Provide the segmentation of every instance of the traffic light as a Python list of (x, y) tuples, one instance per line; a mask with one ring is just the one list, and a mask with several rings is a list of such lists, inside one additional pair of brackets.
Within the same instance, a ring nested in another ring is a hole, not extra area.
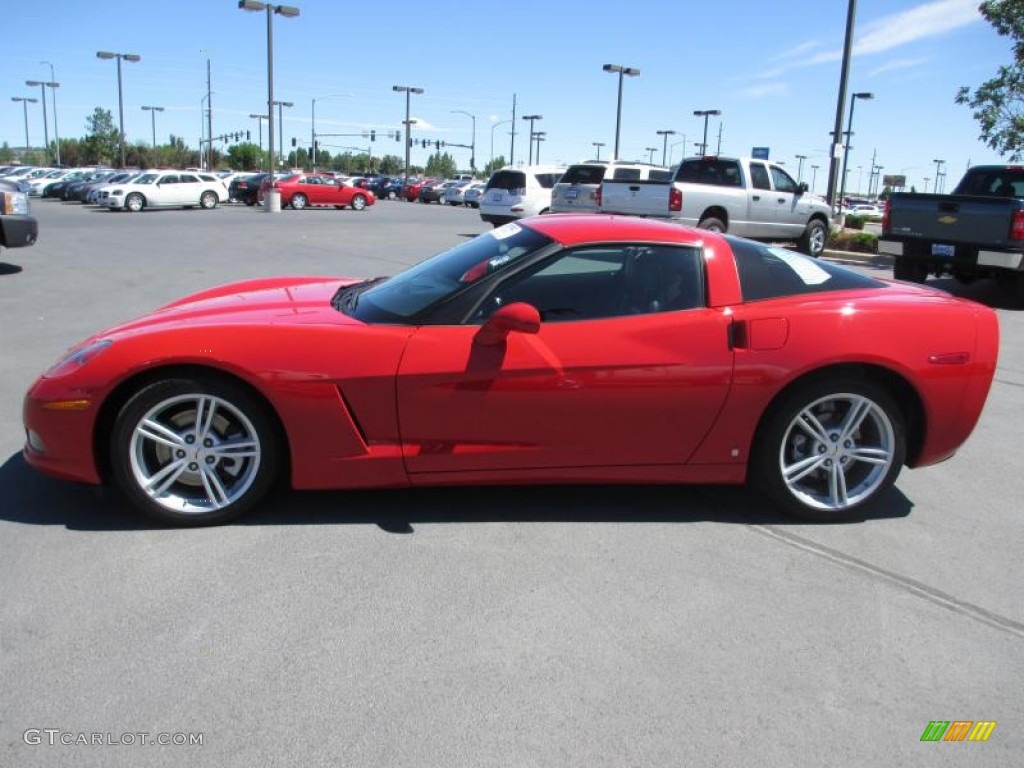
[(247, 142), (251, 141), (251, 132), (250, 130), (246, 130), (246, 140)]
[(428, 140), (424, 139), (422, 141), (422, 146), (423, 148), (427, 148), (428, 146)]
[(396, 142), (400, 141), (400, 133), (399, 131), (395, 131), (394, 136)]
[(291, 139), (291, 143), (292, 147), (296, 147), (297, 145), (297, 141), (296, 137), (292, 137)]
[(375, 130), (371, 128), (370, 133), (370, 140), (375, 143)]
[(311, 157), (314, 153), (313, 147), (309, 147), (308, 150), (307, 154)]

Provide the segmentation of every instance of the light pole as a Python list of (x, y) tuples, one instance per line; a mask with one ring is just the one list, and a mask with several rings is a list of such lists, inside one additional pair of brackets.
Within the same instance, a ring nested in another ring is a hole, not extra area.
[(25, 148), (27, 154), (30, 148), (29, 130), (28, 126), (27, 107), (27, 103), (37, 103), (38, 99), (27, 97), (11, 97), (13, 102), (22, 102), (23, 106), (24, 116), (25, 140)]
[(472, 122), (472, 131), (471, 154), (470, 166), (471, 172), (475, 175), (476, 171), (475, 160), (476, 119), (474, 114), (462, 110), (451, 110), (450, 113), (457, 113), (465, 115), (471, 118)]
[(592, 142), (592, 146), (596, 147), (596, 160), (600, 161), (600, 151), (602, 147), (606, 145), (604, 142)]
[(46, 106), (45, 87), (51, 84), (41, 81), (27, 80), (26, 85), (31, 87), (40, 86), (44, 121), (44, 155), (48, 163), (49, 157), (48, 121)]
[(816, 185), (816, 173), (820, 166), (818, 165), (811, 165), (812, 171), (811, 193), (814, 194)]
[(700, 146), (701, 148), (701, 155), (704, 156), (707, 154), (707, 141), (708, 123), (709, 117), (713, 115), (716, 116), (721, 115), (721, 111), (716, 109), (712, 110), (696, 110), (693, 112), (694, 116), (704, 117), (703, 140)]
[(536, 143), (536, 152), (535, 161), (538, 165), (540, 162), (540, 143), (545, 140), (546, 132), (539, 131), (532, 134), (532, 138)]
[(317, 148), (315, 126), (315, 105), (318, 100), (350, 96), (352, 94), (346, 93), (330, 94), (330, 95), (312, 98), (311, 119), (311, 141), (310, 145), (311, 155), (311, 172), (316, 173), (316, 160)]
[(943, 175), (941, 167), (946, 162), (941, 159), (934, 159), (932, 162), (936, 164), (935, 182), (933, 190), (934, 193), (939, 193), (939, 182)]
[(403, 176), (403, 185), (407, 183), (410, 163), (411, 137), (411, 125), (415, 122), (410, 119), (410, 102), (412, 94), (424, 94), (424, 88), (407, 86), (393, 85), (393, 92), (405, 92), (406, 110), (406, 116), (404, 121), (405, 129), (405, 164)]
[[(201, 169), (206, 170), (211, 170), (212, 162), (212, 135), (208, 136), (206, 134), (208, 123), (206, 116), (206, 111), (203, 105), (212, 97), (212, 92), (209, 92), (201, 98), (200, 105), (200, 114), (201, 134), (199, 150), (199, 164)], [(207, 149), (204, 156), (203, 145), (204, 141), (208, 141)]]
[(806, 155), (798, 154), (794, 156), (798, 159), (798, 176), (797, 183), (799, 184), (802, 180), (802, 174), (803, 162), (807, 159)]
[(278, 127), (278, 134), (279, 154), (278, 161), (283, 163), (283, 107), (292, 107), (295, 105), (291, 102), (281, 101), (274, 101), (273, 104), (277, 105), (279, 114)]
[(56, 88), (60, 86), (60, 82), (55, 82), (54, 66), (50, 62), (44, 61), (39, 63), (49, 66), (51, 75), (50, 81), (44, 84), (51, 88), (51, 93), (54, 115), (55, 145), (56, 143), (56, 162), (58, 166), (61, 165), (60, 149), (56, 100)]
[(845, 133), (846, 139), (843, 152), (842, 171), (840, 178), (840, 187), (838, 201), (841, 206), (845, 197), (846, 179), (848, 156), (852, 134), (852, 126), (854, 111), (856, 100), (861, 99), (869, 100), (874, 98), (873, 93), (867, 92), (860, 92), (851, 94), (850, 109), (847, 125), (847, 129)]
[(134, 54), (127, 54), (104, 51), (98, 51), (96, 57), (105, 60), (116, 59), (117, 63), (119, 110), (119, 137), (120, 159), (120, 167), (124, 168), (126, 164), (125, 155), (124, 138), (123, 93), (121, 61), (137, 62), (141, 60), (141, 56)]
[(655, 147), (646, 147), (645, 149), (649, 154), (648, 162), (653, 165), (653, 154), (657, 148)]
[(157, 106), (142, 106), (141, 109), (146, 111), (150, 111), (151, 115), (152, 131), (152, 147), (155, 148), (156, 146), (155, 117), (156, 112), (162, 112), (166, 108)]
[(663, 142), (662, 165), (665, 166), (667, 159), (667, 150), (668, 136), (677, 134), (675, 130), (657, 130), (655, 134), (663, 136)]
[(676, 146), (683, 145), (684, 147), (684, 159), (685, 157), (685, 146), (687, 142), (687, 138), (685, 134), (683, 134), (683, 139), (679, 141), (670, 144), (669, 149), (669, 159), (668, 161), (671, 166), (673, 158), (674, 153), (674, 149)]
[(620, 135), (622, 106), (623, 84), (624, 76), (639, 76), (641, 72), (639, 68), (610, 64), (606, 64), (601, 68), (606, 72), (618, 74), (618, 86), (615, 141), (612, 161), (618, 160), (619, 155)]
[(249, 117), (258, 121), (258, 143), (260, 154), (259, 162), (260, 164), (259, 168), (262, 172), (263, 151), (262, 153), (262, 120), (269, 120), (268, 115), (254, 114), (250, 114)]
[(298, 17), (301, 11), (294, 7), (261, 2), (257, 0), (239, 0), (238, 7), (243, 10), (252, 11), (266, 11), (267, 21), (267, 52), (268, 96), (267, 100), (268, 138), (271, 160), (269, 171), (269, 188), (266, 195), (264, 211), (269, 212), (280, 212), (280, 192), (274, 188), (274, 168), (272, 160), (272, 152), (274, 133), (272, 114), (274, 101), (273, 92), (273, 14), (279, 14), (286, 17)]
[(530, 125), (530, 132), (529, 155), (528, 165), (533, 165), (533, 156), (532, 152), (533, 148), (534, 128), (534, 124), (536, 120), (544, 119), (540, 114), (532, 114), (530, 115), (523, 115), (522, 118), (525, 121), (529, 121)]
[(491, 127), (491, 136), (490, 157), (490, 161), (489, 165), (493, 165), (494, 157), (493, 147), (494, 137), (494, 129), (499, 126), (504, 124), (508, 124), (514, 122), (511, 120), (506, 120), (502, 121), (495, 122)]

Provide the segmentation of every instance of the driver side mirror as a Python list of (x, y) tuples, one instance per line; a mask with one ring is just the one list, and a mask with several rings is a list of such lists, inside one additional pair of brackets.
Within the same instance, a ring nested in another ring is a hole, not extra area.
[(539, 332), (541, 320), (539, 311), (531, 305), (523, 302), (517, 302), (502, 307), (495, 311), (484, 323), (474, 337), (474, 342), (484, 345), (496, 345), (504, 341), (510, 332), (515, 332), (535, 334)]
[(800, 182), (798, 186), (798, 194), (803, 194), (809, 191), (809, 185), (805, 182)]

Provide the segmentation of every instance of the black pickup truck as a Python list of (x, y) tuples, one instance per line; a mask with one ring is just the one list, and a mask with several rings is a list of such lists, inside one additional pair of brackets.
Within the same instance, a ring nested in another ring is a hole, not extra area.
[(979, 277), (993, 277), (1014, 287), (1024, 300), (1024, 165), (987, 165), (970, 167), (951, 195), (894, 193), (886, 203), (878, 251), (894, 256), (894, 276), (898, 279), (923, 283), (930, 273), (938, 276), (949, 273), (959, 281), (967, 283)]
[(38, 225), (36, 219), (29, 214), (28, 193), (22, 192), (16, 184), (0, 179), (0, 248), (15, 248), (29, 246), (35, 243), (38, 233)]

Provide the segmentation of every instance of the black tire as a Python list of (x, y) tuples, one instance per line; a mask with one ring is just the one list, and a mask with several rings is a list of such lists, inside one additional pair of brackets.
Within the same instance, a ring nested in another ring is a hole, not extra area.
[(130, 212), (141, 212), (145, 206), (145, 199), (141, 193), (130, 193), (125, 200), (125, 209)]
[(821, 219), (813, 219), (808, 222), (803, 234), (798, 242), (798, 251), (814, 258), (819, 258), (824, 251), (828, 240), (828, 227)]
[[(198, 376), (162, 380), (143, 387), (128, 400), (116, 417), (109, 452), (116, 485), (137, 508), (156, 520), (181, 526), (215, 525), (239, 516), (256, 504), (272, 486), (280, 469), (281, 438), (264, 404), (237, 383)], [(202, 409), (198, 398), (217, 398), (203, 445), (197, 438), (199, 431), (196, 424)], [(152, 428), (141, 435), (135, 431), (144, 421), (160, 423), (166, 431)], [(163, 472), (155, 484), (159, 492), (152, 495), (143, 488), (144, 479), (154, 480)], [(229, 453), (232, 442), (237, 449), (258, 451), (255, 457)], [(209, 498), (223, 493), (223, 503)], [(171, 474), (172, 478), (165, 488), (160, 487)], [(230, 498), (237, 488), (237, 498)]]
[(360, 194), (353, 195), (351, 202), (351, 208), (356, 211), (363, 211), (366, 207), (367, 200), (365, 196)]
[(895, 256), (893, 271), (895, 279), (909, 282), (922, 283), (926, 282), (929, 272), (927, 264), (915, 259), (911, 259), (905, 256)]
[(254, 207), (256, 205), (256, 201), (251, 199), (247, 199), (246, 201), (245, 199), (245, 205), (250, 207)]
[(307, 207), (308, 201), (305, 195), (300, 193), (293, 194), (291, 201), (291, 207), (295, 210), (302, 210)]
[(698, 228), (707, 230), (719, 233), (723, 233), (727, 232), (727, 228), (725, 224), (721, 219), (714, 217), (706, 217), (698, 222)]
[[(869, 379), (853, 376), (830, 376), (809, 380), (795, 387), (772, 406), (763, 418), (755, 439), (750, 466), (750, 480), (784, 512), (800, 518), (824, 522), (839, 522), (862, 518), (864, 511), (893, 485), (906, 459), (906, 436), (905, 417), (895, 400), (885, 388)], [(853, 410), (856, 403), (864, 410), (864, 415), (847, 437), (843, 435), (844, 420)], [(831, 485), (833, 475), (842, 478), (843, 495), (836, 492)], [(791, 478), (787, 483), (783, 468), (788, 462)], [(825, 430), (820, 439), (814, 436), (818, 424)], [(809, 412), (818, 423), (812, 421), (803, 417)]]
[(205, 210), (215, 209), (219, 201), (218, 195), (214, 192), (209, 190), (201, 194), (200, 201), (200, 206)]

